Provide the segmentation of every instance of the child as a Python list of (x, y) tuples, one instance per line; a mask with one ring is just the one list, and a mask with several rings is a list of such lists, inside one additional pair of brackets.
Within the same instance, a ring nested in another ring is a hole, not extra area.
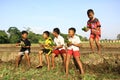
[(50, 33), (48, 31), (44, 31), (43, 33), (43, 37), (45, 40), (45, 44), (42, 44), (43, 49), (39, 51), (39, 55), (38, 53), (39, 59), (39, 66), (38, 64), (37, 68), (42, 68), (43, 64), (42, 63), (42, 54), (44, 53), (46, 57), (48, 69), (49, 72), (50, 68), (50, 62), (49, 55), (50, 55), (52, 51), (52, 47), (51, 49), (53, 43), (52, 39), (48, 36), (50, 36)]
[(95, 41), (98, 51), (99, 54), (100, 52), (100, 45), (99, 41), (101, 36), (101, 27), (100, 23), (98, 19), (94, 17), (94, 11), (91, 9), (90, 8), (87, 12), (88, 17), (89, 19), (87, 23), (87, 30), (88, 28), (87, 32), (90, 28), (91, 33), (90, 34), (90, 40), (89, 38), (90, 42), (90, 44), (93, 54), (94, 52), (94, 45), (93, 47), (94, 41)]
[(53, 30), (53, 34), (55, 38), (54, 39), (54, 44), (55, 42), (56, 46), (54, 46), (54, 49), (52, 55), (52, 69), (56, 68), (55, 67), (54, 60), (56, 55), (57, 57), (60, 53), (63, 58), (63, 63), (65, 67), (66, 57), (66, 52), (65, 47), (64, 38), (60, 35), (60, 31), (59, 28), (54, 28)]
[(18, 54), (16, 61), (16, 67), (18, 67), (21, 60), (24, 55), (28, 63), (29, 68), (30, 66), (30, 57), (29, 56), (30, 52), (30, 48), (31, 44), (29, 40), (27, 39), (28, 33), (27, 31), (22, 31), (22, 36), (21, 34), (22, 38), (17, 42), (16, 46), (21, 46), (20, 52)]
[(83, 67), (82, 69), (82, 64), (79, 58), (80, 58), (80, 54), (79, 50), (80, 44), (80, 38), (79, 37), (75, 35), (76, 31), (76, 29), (74, 28), (69, 28), (68, 33), (68, 37), (69, 35), (68, 40), (69, 40), (68, 45), (67, 55), (66, 64), (66, 76), (68, 76), (69, 66), (69, 64), (71, 56), (73, 56), (75, 59), (78, 65), (80, 70), (81, 70), (81, 74), (84, 74)]

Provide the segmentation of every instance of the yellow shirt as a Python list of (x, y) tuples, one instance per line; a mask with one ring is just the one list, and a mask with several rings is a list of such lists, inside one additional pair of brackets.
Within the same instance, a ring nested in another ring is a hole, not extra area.
[(46, 47), (44, 48), (48, 49), (52, 49), (51, 46), (53, 44), (53, 40), (49, 37), (49, 38), (45, 40), (45, 43)]

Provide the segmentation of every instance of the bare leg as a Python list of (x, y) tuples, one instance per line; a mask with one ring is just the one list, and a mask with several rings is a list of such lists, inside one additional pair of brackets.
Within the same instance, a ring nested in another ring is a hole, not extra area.
[(50, 61), (49, 56), (50, 55), (46, 54), (46, 59), (48, 67), (48, 72), (50, 69)]
[(27, 53), (25, 53), (25, 57), (27, 61), (29, 67), (31, 67), (29, 54)]
[(91, 37), (89, 40), (90, 42), (90, 46), (93, 53), (94, 53), (94, 41)]
[(63, 58), (63, 62), (65, 68), (66, 65), (66, 53), (64, 53), (62, 54)]
[(96, 38), (95, 41), (97, 47), (98, 53), (101, 53), (101, 49), (99, 41), (100, 40)]
[(43, 51), (39, 51), (38, 55), (39, 59), (39, 63), (38, 67), (41, 66), (43, 66), (42, 61), (42, 55)]
[(84, 74), (84, 72), (81, 61), (80, 62), (79, 56), (75, 56), (77, 57), (74, 57), (76, 61), (78, 64), (80, 71), (81, 69), (81, 74)]
[(20, 59), (21, 59), (21, 55), (18, 55), (16, 58), (16, 67), (20, 66), (19, 65)]
[(71, 55), (69, 54), (67, 54), (66, 61), (66, 77), (68, 77), (69, 66)]
[(52, 69), (56, 68), (55, 67), (55, 65), (54, 58), (55, 60), (55, 55), (56, 54), (52, 53)]

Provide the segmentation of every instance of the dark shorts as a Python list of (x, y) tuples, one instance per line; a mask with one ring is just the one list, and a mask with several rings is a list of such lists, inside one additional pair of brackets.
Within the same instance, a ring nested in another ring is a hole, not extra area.
[(51, 54), (53, 52), (49, 49), (42, 49), (43, 53), (46, 54)]

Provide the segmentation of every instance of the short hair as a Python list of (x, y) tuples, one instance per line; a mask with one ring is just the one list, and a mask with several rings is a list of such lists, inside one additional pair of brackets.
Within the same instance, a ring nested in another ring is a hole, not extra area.
[(48, 31), (44, 31), (43, 34), (45, 34), (49, 37), (50, 36), (50, 32)]
[(60, 34), (60, 32), (59, 28), (55, 28), (52, 30), (58, 34)]
[(76, 33), (76, 29), (72, 27), (70, 28), (69, 29), (69, 30), (73, 30), (74, 32), (75, 33)]
[(26, 31), (22, 31), (21, 34), (28, 34), (28, 32)]
[(87, 15), (89, 15), (89, 13), (93, 13), (94, 15), (94, 11), (91, 9), (90, 9), (87, 11)]

